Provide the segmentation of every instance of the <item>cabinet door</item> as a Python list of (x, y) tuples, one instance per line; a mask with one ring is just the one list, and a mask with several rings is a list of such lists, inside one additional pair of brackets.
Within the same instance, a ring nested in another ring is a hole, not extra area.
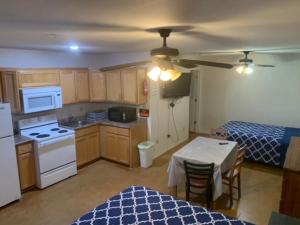
[(138, 99), (137, 96), (137, 72), (136, 68), (127, 68), (129, 69), (124, 69), (121, 71), (122, 83), (123, 101), (127, 103), (137, 104)]
[(17, 74), (14, 72), (6, 72), (6, 71), (1, 73), (2, 85), (3, 91), (2, 89), (3, 95), (3, 99), (5, 102), (9, 102), (11, 104), (11, 108), (12, 112), (16, 113), (17, 112), (21, 112), (21, 105), (18, 84)]
[(19, 176), (21, 188), (23, 190), (28, 188), (34, 186), (36, 182), (35, 169), (35, 162), (34, 155), (33, 151), (31, 151), (26, 153), (18, 155), (18, 162)]
[(2, 88), (2, 83), (1, 72), (0, 75), (0, 102), (3, 102), (3, 96), (2, 91), (3, 93)]
[(81, 138), (76, 138), (76, 153), (77, 167), (78, 167), (88, 162), (88, 155), (87, 151), (89, 144), (88, 144), (89, 142), (87, 138), (85, 137), (79, 137)]
[[(147, 72), (145, 68), (137, 68), (137, 100), (137, 104), (146, 104), (147, 102), (147, 96), (144, 92), (144, 84), (147, 79)], [(149, 87), (148, 88), (149, 90)]]
[(26, 87), (46, 86), (58, 86), (59, 84), (59, 71), (57, 70), (48, 70), (44, 69), (46, 70), (22, 70), (18, 71), (19, 85), (21, 88)]
[(104, 158), (107, 158), (113, 160), (118, 161), (118, 147), (119, 149), (118, 140), (118, 135), (110, 133), (106, 133), (105, 138), (106, 138), (105, 143), (105, 149), (106, 149), (103, 155)]
[(63, 104), (66, 104), (75, 103), (76, 101), (75, 76), (75, 75), (74, 71), (60, 71), (60, 85), (62, 89), (63, 99)]
[(76, 93), (77, 101), (80, 102), (89, 101), (89, 80), (88, 71), (75, 71), (76, 87)]
[(99, 136), (98, 131), (97, 133), (91, 134), (86, 137), (88, 140), (87, 156), (87, 160), (90, 161), (94, 160), (100, 157), (99, 144)]
[(130, 155), (129, 144), (129, 137), (119, 135), (118, 138), (118, 161), (125, 164), (129, 164)]
[(121, 102), (122, 100), (121, 81), (121, 77), (120, 70), (112, 70), (114, 71), (110, 71), (106, 72), (106, 78), (107, 96), (107, 100), (110, 101)]
[(106, 100), (106, 82), (105, 73), (97, 71), (90, 71), (89, 75), (90, 75), (89, 79), (90, 85), (90, 100), (93, 101), (101, 101)]

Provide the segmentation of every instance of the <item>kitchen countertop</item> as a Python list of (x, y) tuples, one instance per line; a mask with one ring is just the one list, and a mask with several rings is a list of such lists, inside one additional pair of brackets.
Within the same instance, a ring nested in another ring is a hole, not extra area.
[(23, 144), (27, 142), (33, 141), (33, 139), (26, 137), (25, 137), (21, 135), (14, 135), (15, 145), (18, 145)]
[(84, 128), (95, 125), (106, 125), (118, 127), (130, 129), (132, 127), (143, 124), (147, 124), (147, 118), (140, 118), (135, 121), (127, 123), (124, 123), (111, 121), (107, 119), (99, 121), (94, 122), (90, 122), (86, 124), (80, 125), (79, 124), (73, 127), (67, 126), (63, 124), (65, 123), (61, 123), (60, 126), (75, 130), (81, 129)]

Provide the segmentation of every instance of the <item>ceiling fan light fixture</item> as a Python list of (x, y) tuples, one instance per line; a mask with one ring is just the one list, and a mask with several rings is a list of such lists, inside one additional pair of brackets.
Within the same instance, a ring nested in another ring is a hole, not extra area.
[(171, 80), (173, 81), (177, 79), (181, 76), (182, 73), (179, 71), (175, 69), (171, 69), (170, 71), (169, 69), (171, 76)]
[(159, 67), (157, 66), (156, 66), (152, 68), (147, 74), (150, 79), (154, 81), (158, 81), (159, 76), (160, 78), (161, 71)]
[(238, 66), (236, 69), (237, 73), (245, 75), (249, 75), (253, 73), (254, 71), (251, 65), (247, 64), (245, 64)]
[(253, 69), (252, 67), (247, 65), (244, 70), (244, 74), (248, 75), (252, 74), (254, 70)]
[(168, 81), (171, 80), (172, 76), (171, 72), (169, 71), (171, 70), (162, 70), (160, 74), (160, 80), (164, 81)]
[(237, 67), (236, 70), (237, 73), (242, 74), (244, 70), (244, 65), (241, 65)]

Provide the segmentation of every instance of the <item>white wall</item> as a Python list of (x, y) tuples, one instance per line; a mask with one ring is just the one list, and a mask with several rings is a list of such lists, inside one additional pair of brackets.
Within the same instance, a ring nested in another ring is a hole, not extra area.
[[(174, 121), (173, 118), (171, 109), (169, 106), (171, 100), (161, 98), (160, 90), (158, 82), (150, 81), (150, 91), (149, 104), (150, 108), (149, 131), (149, 136), (150, 140), (156, 142), (155, 151), (155, 157), (156, 157), (164, 153), (168, 150), (175, 146), (184, 141), (188, 138), (189, 134), (189, 97), (184, 97), (177, 100), (174, 109)], [(166, 138), (168, 134), (172, 134), (170, 138)]]
[[(276, 66), (275, 68), (262, 68), (256, 67), (254, 73), (248, 76), (242, 76), (237, 74), (235, 70), (229, 70), (207, 67), (203, 67), (198, 71), (200, 78), (200, 87), (197, 94), (202, 97), (198, 106), (199, 116), (199, 121), (197, 129), (198, 132), (208, 132), (211, 127), (217, 127), (231, 120), (237, 120), (285, 126), (300, 127), (300, 54), (257, 54), (253, 53), (250, 55), (257, 63), (266, 64), (272, 64)], [(214, 60), (222, 62), (236, 62), (240, 56), (228, 55), (230, 56), (213, 56), (205, 57), (206, 60)]]
[(149, 59), (149, 53), (122, 53), (100, 54), (90, 54), (77, 52), (63, 51), (59, 52), (53, 51), (24, 50), (14, 49), (0, 49), (0, 67), (11, 68), (38, 68), (61, 67), (81, 67), (97, 69), (103, 67), (119, 64), (125, 63), (134, 62), (138, 60), (142, 60)]

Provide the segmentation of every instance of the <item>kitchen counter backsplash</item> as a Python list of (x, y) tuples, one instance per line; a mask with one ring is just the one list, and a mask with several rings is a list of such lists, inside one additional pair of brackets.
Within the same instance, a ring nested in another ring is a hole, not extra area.
[[(126, 104), (108, 103), (78, 103), (80, 104), (76, 104), (64, 105), (63, 108), (49, 111), (35, 113), (25, 114), (13, 114), (13, 121), (14, 123), (15, 133), (17, 133), (17, 121), (21, 119), (23, 119), (40, 116), (51, 114), (56, 114), (57, 117), (59, 121), (66, 121), (70, 120), (70, 118), (74, 120), (85, 120), (87, 113), (90, 112), (94, 111), (103, 110), (108, 111), (106, 110), (110, 107), (119, 106), (125, 106), (136, 107), (138, 112), (139, 107), (145, 107), (143, 106), (135, 106)], [(122, 123), (118, 123), (122, 126), (126, 126)], [(108, 122), (112, 123), (112, 120)], [(107, 118), (106, 121), (108, 121)]]

